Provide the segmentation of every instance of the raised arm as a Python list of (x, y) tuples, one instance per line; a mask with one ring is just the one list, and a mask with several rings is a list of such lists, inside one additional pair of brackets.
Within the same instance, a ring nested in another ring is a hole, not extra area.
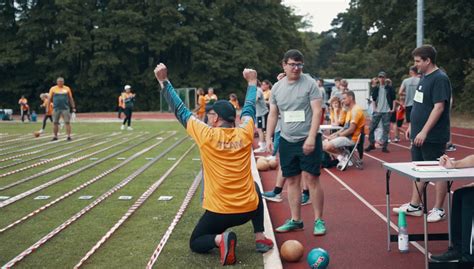
[(244, 69), (243, 73), (243, 77), (247, 80), (248, 84), (248, 85), (244, 106), (241, 113), (241, 120), (245, 117), (250, 117), (255, 121), (256, 110), (255, 105), (256, 107), (256, 98), (257, 86), (256, 88), (257, 80), (257, 74), (255, 70), (249, 69)]
[(156, 79), (157, 79), (161, 86), (163, 95), (165, 99), (174, 113), (179, 122), (186, 128), (187, 127), (187, 123), (189, 119), (192, 115), (191, 111), (188, 109), (175, 91), (171, 83), (169, 82), (167, 74), (167, 67), (163, 63), (159, 63), (156, 67), (154, 71)]

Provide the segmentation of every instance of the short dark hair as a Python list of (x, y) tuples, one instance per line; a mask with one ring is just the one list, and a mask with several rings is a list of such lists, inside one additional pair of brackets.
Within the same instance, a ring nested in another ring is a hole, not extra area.
[(418, 73), (418, 70), (416, 66), (411, 66), (410, 68), (410, 72), (411, 71), (415, 73)]
[(289, 59), (294, 59), (292, 60), (296, 61), (304, 62), (304, 57), (302, 53), (299, 50), (295, 49), (290, 49), (284, 54), (283, 59), (283, 63), (287, 63)]
[(355, 100), (355, 95), (353, 91), (350, 90), (343, 93), (344, 94), (348, 96), (352, 97), (352, 98), (355, 102), (356, 98)]
[(342, 79), (342, 77), (336, 77), (335, 76), (334, 81), (341, 81)]
[(417, 56), (424, 60), (424, 61), (429, 58), (433, 64), (436, 64), (436, 58), (437, 52), (433, 45), (423, 45), (421, 46), (416, 48), (412, 51), (412, 55), (413, 57)]
[(271, 89), (273, 85), (272, 84), (268, 79), (265, 79), (265, 81), (264, 79), (262, 83), (264, 83), (268, 85), (269, 85), (270, 89)]

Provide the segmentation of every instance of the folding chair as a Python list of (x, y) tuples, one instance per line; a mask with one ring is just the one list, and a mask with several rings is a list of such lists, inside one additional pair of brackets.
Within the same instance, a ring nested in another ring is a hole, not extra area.
[[(348, 156), (347, 158), (347, 162), (339, 163), (336, 167), (343, 172), (351, 161), (353, 165), (359, 169), (363, 169), (363, 161), (364, 147), (365, 133), (361, 132), (354, 146), (346, 147), (343, 148), (343, 154), (344, 156)], [(357, 149), (358, 153), (356, 154), (355, 152)]]

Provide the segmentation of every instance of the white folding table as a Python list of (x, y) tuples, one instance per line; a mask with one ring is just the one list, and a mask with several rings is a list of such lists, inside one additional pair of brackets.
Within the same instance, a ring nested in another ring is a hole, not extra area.
[[(424, 226), (424, 235), (409, 235), (409, 241), (417, 241), (422, 238), (424, 240), (425, 248), (425, 268), (428, 269), (428, 240), (449, 240), (449, 244), (451, 244), (451, 236), (450, 232), (451, 224), (450, 218), (451, 198), (450, 190), (453, 181), (468, 180), (474, 180), (474, 168), (452, 169), (444, 169), (438, 165), (438, 162), (429, 161), (425, 162), (414, 162), (392, 163), (383, 163), (383, 166), (386, 170), (386, 199), (387, 237), (388, 251), (390, 251), (390, 243), (396, 241), (396, 236), (391, 236), (390, 231), (390, 177), (392, 171), (406, 177), (412, 181), (417, 182), (423, 182), (422, 195)], [(446, 238), (446, 234), (433, 234), (428, 238), (427, 225), (427, 200), (426, 189), (429, 182), (437, 182), (439, 181), (448, 181), (448, 233)], [(426, 171), (417, 171), (423, 169), (424, 167)]]

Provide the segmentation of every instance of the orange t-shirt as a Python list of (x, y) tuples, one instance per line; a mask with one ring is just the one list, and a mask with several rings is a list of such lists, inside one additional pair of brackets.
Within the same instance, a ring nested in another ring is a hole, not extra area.
[(201, 94), (198, 98), (198, 102), (199, 108), (198, 113), (202, 115), (203, 114), (205, 113), (206, 102), (206, 98), (202, 95)]
[(192, 116), (188, 121), (186, 129), (189, 135), (193, 138), (200, 149), (204, 176), (204, 187), (203, 208), (212, 212), (224, 214), (243, 213), (250, 212), (256, 210), (259, 200), (255, 187), (254, 180), (251, 171), (251, 156), (254, 131), (254, 123), (252, 117), (244, 117), (241, 126), (234, 128), (213, 128)]
[(20, 109), (24, 111), (27, 111), (29, 108), (28, 103), (27, 105), (28, 101), (26, 98), (20, 98), (18, 103), (20, 104)]
[(48, 101), (46, 98), (43, 102), (42, 106), (45, 108), (45, 112), (46, 116), (52, 116), (53, 110), (53, 104), (52, 102), (48, 102)]
[(217, 95), (215, 94), (211, 94), (213, 95), (206, 94), (205, 96), (206, 104), (210, 102), (212, 100), (217, 101), (218, 99)]
[(238, 100), (229, 100), (229, 102), (233, 105), (236, 110), (239, 110), (240, 108), (240, 106)]
[(358, 141), (357, 140), (360, 134), (364, 129), (365, 123), (365, 116), (363, 111), (361, 107), (357, 105), (354, 105), (350, 111), (347, 111), (345, 121), (345, 125), (352, 123), (356, 124), (356, 128), (353, 133), (351, 138), (354, 143)]

